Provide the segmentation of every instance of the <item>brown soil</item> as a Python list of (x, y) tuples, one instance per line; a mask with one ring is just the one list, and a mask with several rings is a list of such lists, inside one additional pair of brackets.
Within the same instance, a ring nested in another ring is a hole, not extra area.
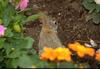
[[(82, 0), (31, 0), (31, 8), (32, 6), (34, 11), (34, 5), (35, 7), (37, 6), (41, 9), (46, 11), (47, 13), (48, 11), (48, 14), (56, 19), (56, 23), (58, 24), (58, 35), (64, 45), (66, 45), (68, 43), (76, 40), (89, 41), (88, 38), (90, 38), (97, 42), (99, 45), (100, 37), (100, 33), (99, 28), (100, 30), (100, 25), (96, 25), (91, 21), (86, 22), (88, 21), (86, 21), (87, 11), (86, 12), (82, 5)], [(33, 44), (37, 44), (38, 40), (38, 38), (41, 28), (41, 23), (37, 21), (35, 22), (34, 22), (28, 26), (27, 25), (27, 29), (26, 31), (27, 35), (28, 35), (34, 38), (35, 39), (35, 43)], [(34, 12), (33, 10), (32, 12)]]

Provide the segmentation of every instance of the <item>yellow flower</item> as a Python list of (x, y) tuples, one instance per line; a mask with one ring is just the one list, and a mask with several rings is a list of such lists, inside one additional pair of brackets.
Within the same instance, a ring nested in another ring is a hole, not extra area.
[(54, 50), (55, 49), (45, 47), (43, 52), (40, 57), (42, 60), (48, 60), (48, 59), (52, 61), (56, 59), (56, 54)]
[(63, 48), (59, 47), (55, 49), (55, 51), (57, 54), (57, 60), (62, 60), (71, 61), (71, 53), (68, 48)]
[(96, 60), (100, 60), (100, 53), (96, 53), (96, 57), (95, 58)]

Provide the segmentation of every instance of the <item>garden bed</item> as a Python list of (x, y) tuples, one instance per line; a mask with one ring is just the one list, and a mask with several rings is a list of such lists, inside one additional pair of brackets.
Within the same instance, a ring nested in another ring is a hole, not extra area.
[(5, 0), (1, 0), (0, 3), (0, 52), (0, 61), (1, 65), (0, 68), (4, 68), (2, 67), (9, 68), (100, 68), (100, 39), (99, 37), (100, 33), (99, 28), (100, 30), (100, 24), (99, 26), (100, 21), (99, 19), (100, 5), (96, 4), (97, 3), (93, 0), (84, 0), (8, 0), (10, 1)]
[[(32, 3), (31, 1), (33, 8), (34, 11), (34, 5), (39, 7), (40, 10), (45, 11), (51, 16), (55, 18), (56, 20), (57, 25), (58, 23), (58, 35), (64, 45), (65, 45), (70, 42), (78, 40), (81, 42), (89, 42), (89, 38), (93, 39), (94, 41), (98, 43), (98, 47), (99, 45), (100, 41), (99, 43), (100, 37), (99, 39), (100, 31), (97, 31), (100, 29), (100, 25), (97, 25), (92, 22), (93, 21), (88, 21), (87, 23), (86, 19), (87, 15), (87, 11), (83, 8), (82, 4), (82, 0), (74, 0), (76, 1), (68, 0), (32, 0)], [(28, 35), (34, 37), (38, 42), (39, 31), (40, 33), (41, 27), (41, 23), (37, 22), (34, 22), (32, 25), (28, 26), (27, 33)], [(32, 12), (34, 12), (33, 10)]]

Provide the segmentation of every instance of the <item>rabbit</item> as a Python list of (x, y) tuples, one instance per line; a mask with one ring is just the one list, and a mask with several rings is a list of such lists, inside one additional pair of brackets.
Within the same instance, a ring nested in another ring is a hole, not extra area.
[(59, 47), (64, 47), (61, 42), (58, 36), (57, 35), (57, 26), (59, 25), (55, 24), (55, 21), (50, 17), (45, 14), (40, 17), (40, 22), (42, 22), (42, 28), (40, 33), (38, 47), (39, 45), (39, 54), (42, 52), (44, 47), (56, 48)]

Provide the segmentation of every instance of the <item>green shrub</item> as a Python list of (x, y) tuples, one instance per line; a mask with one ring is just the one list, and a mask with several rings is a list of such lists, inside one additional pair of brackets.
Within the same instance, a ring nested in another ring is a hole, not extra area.
[(91, 19), (92, 19), (95, 24), (99, 24), (100, 22), (100, 5), (95, 3), (95, 1), (93, 0), (83, 0), (83, 5), (88, 11), (89, 9), (89, 14), (90, 14), (88, 19), (86, 20)]

